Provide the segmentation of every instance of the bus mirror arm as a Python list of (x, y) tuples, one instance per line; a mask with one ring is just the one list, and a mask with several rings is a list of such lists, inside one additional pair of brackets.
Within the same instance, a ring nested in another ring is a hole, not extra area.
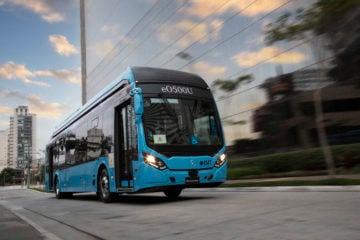
[(129, 92), (130, 96), (133, 96), (134, 98), (134, 106), (135, 114), (138, 115), (142, 115), (143, 113), (143, 105), (142, 90), (139, 88), (134, 88)]

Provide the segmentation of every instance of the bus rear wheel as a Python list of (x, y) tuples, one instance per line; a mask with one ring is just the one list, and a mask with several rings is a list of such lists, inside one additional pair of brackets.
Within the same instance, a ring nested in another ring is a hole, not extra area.
[(182, 188), (169, 188), (165, 190), (164, 193), (169, 199), (174, 199), (178, 197), (181, 193), (182, 192)]
[(106, 169), (102, 169), (98, 181), (98, 195), (99, 195), (101, 200), (105, 203), (109, 203), (113, 201), (113, 197), (114, 195), (110, 192), (110, 188), (109, 177), (108, 173)]
[(61, 199), (65, 197), (64, 196), (62, 192), (60, 191), (59, 182), (57, 178), (56, 177), (55, 184), (55, 195), (57, 199)]

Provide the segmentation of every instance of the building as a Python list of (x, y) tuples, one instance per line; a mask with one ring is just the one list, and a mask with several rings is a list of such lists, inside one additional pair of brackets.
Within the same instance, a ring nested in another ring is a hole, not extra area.
[(9, 129), (5, 129), (7, 130), (0, 130), (0, 172), (5, 168), (7, 168), (8, 152), (8, 141)]
[[(328, 140), (330, 144), (338, 144), (356, 142), (360, 142), (360, 134), (358, 133), (360, 129), (360, 90), (353, 82), (336, 83), (330, 80), (317, 78), (322, 73), (317, 70), (306, 70), (306, 72), (297, 72), (285, 74), (266, 80), (261, 87), (267, 92), (267, 103), (255, 111), (253, 117), (254, 131), (261, 132), (263, 138), (271, 142), (274, 148), (286, 149), (289, 148), (304, 148), (317, 146), (319, 142), (317, 132), (315, 117), (314, 92), (317, 88), (321, 88), (322, 112)], [(350, 134), (351, 138), (344, 138)]]
[(26, 166), (29, 160), (35, 159), (36, 155), (36, 115), (29, 113), (27, 106), (20, 106), (14, 110), (14, 116), (10, 118), (10, 126), (8, 142), (8, 167), (14, 168), (18, 168), (22, 169)]

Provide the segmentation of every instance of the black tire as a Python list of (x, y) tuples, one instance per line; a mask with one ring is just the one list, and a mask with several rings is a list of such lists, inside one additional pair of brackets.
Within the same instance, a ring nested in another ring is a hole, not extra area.
[(105, 203), (109, 203), (113, 201), (114, 195), (114, 194), (110, 192), (109, 180), (109, 176), (107, 171), (106, 169), (102, 169), (100, 173), (100, 176), (98, 180), (98, 194), (101, 200)]
[(64, 198), (64, 193), (60, 191), (59, 182), (57, 178), (55, 179), (54, 188), (55, 196), (57, 199), (61, 199)]
[(170, 199), (176, 199), (181, 194), (182, 190), (182, 188), (178, 188), (174, 187), (176, 188), (170, 188), (164, 191), (164, 194)]
[(63, 198), (72, 198), (73, 196), (73, 192), (63, 192)]

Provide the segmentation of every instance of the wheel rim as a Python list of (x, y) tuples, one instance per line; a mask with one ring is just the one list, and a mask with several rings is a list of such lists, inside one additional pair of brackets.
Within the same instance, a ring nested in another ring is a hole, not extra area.
[(108, 179), (107, 174), (103, 173), (101, 177), (101, 193), (104, 198), (106, 198), (109, 194), (109, 183)]
[(56, 194), (56, 196), (59, 196), (59, 191), (60, 193), (58, 181), (57, 180), (55, 186), (56, 190), (55, 188)]

